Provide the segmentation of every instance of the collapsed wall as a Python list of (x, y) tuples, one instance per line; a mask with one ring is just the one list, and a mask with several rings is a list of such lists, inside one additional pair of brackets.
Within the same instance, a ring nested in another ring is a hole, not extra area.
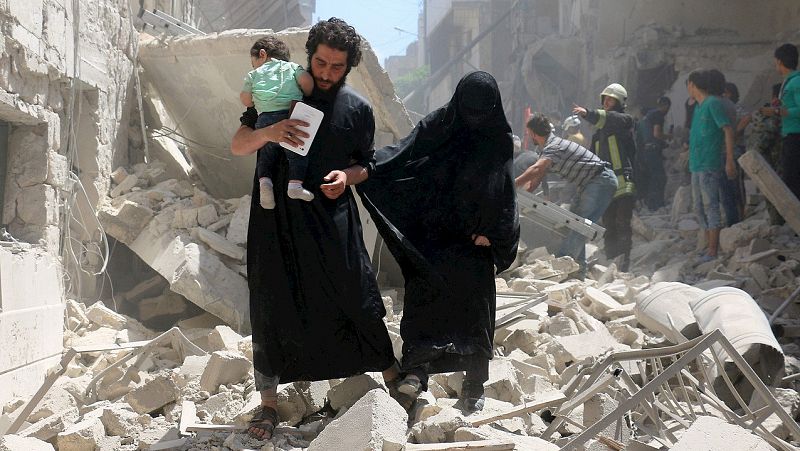
[(0, 358), (0, 404), (13, 397), (31, 393), (43, 380), (47, 369), (55, 363), (62, 351), (64, 290), (86, 299), (97, 298), (94, 258), (102, 240), (92, 211), (110, 187), (109, 176), (115, 166), (128, 163), (128, 105), (137, 41), (129, 16), (127, 0), (84, 0), (69, 2), (58, 0), (10, 0), (0, 2), (0, 116), (0, 196), (3, 203), (0, 223), (10, 235), (3, 234), (0, 262), (0, 339), (4, 349)]

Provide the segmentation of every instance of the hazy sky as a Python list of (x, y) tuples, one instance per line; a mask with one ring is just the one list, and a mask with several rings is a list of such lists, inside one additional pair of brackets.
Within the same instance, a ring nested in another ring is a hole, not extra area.
[[(387, 56), (405, 54), (405, 49), (407, 45), (416, 39), (417, 26), (422, 0), (317, 0), (313, 22), (335, 16), (343, 19), (356, 28), (359, 33), (367, 39), (376, 53), (381, 64)], [(398, 31), (393, 27), (398, 27), (414, 34)]]

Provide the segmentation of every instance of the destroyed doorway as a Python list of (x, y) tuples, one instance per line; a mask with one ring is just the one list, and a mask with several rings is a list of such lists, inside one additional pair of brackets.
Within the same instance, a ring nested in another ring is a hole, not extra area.
[(648, 69), (640, 69), (637, 74), (637, 85), (635, 97), (637, 103), (643, 109), (642, 113), (651, 108), (655, 108), (657, 99), (667, 93), (674, 85), (678, 77), (678, 73), (672, 64), (663, 64), (656, 67)]

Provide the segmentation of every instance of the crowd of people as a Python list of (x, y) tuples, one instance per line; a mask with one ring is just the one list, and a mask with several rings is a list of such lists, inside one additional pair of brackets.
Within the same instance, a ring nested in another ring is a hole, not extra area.
[[(262, 400), (247, 431), (258, 439), (270, 439), (277, 423), (277, 384), (296, 381), (332, 379), (381, 370), (390, 395), (410, 410), (433, 372), (465, 371), (460, 407), (470, 411), (481, 410), (493, 345), (495, 313), (495, 275), (507, 269), (517, 256), (519, 233), (515, 186), (534, 191), (549, 171), (558, 173), (577, 188), (572, 210), (582, 216), (605, 224), (605, 255), (618, 259), (623, 271), (629, 267), (632, 237), (631, 219), (638, 197), (652, 210), (663, 205), (663, 150), (670, 135), (664, 131), (664, 117), (672, 103), (665, 97), (641, 120), (638, 134), (633, 117), (626, 112), (627, 91), (616, 82), (600, 92), (600, 109), (574, 105), (573, 113), (591, 124), (594, 130), (589, 146), (556, 136), (550, 119), (538, 112), (527, 122), (528, 137), (542, 149), (537, 159), (529, 160), (514, 179), (514, 142), (495, 78), (480, 70), (463, 76), (449, 102), (428, 115), (399, 143), (374, 150), (375, 121), (370, 103), (345, 83), (348, 74), (361, 60), (362, 39), (351, 25), (332, 17), (311, 27), (306, 44), (307, 69), (288, 63), (289, 49), (273, 38), (256, 42), (250, 52), (252, 67), (239, 98), (247, 108), (230, 146), (234, 155), (257, 155), (247, 241), (247, 262), (255, 383)], [(720, 197), (738, 199), (739, 185), (724, 186), (723, 179), (736, 177), (735, 148), (736, 131), (747, 123), (734, 120), (737, 89), (728, 86), (729, 103), (723, 100), (724, 78), (720, 72), (699, 70), (692, 73), (686, 86), (694, 102), (689, 151), (695, 206), (708, 236), (708, 258), (716, 254), (720, 223)], [(357, 185), (361, 199), (402, 270), (405, 283), (404, 311), (400, 331), (403, 342), (402, 360), (396, 359), (383, 319), (386, 313), (364, 240), (352, 185)], [(778, 93), (779, 104), (757, 111), (750, 120), (752, 126), (775, 131), (770, 122), (782, 118), (784, 180), (797, 193), (800, 134), (800, 77), (796, 77), (797, 49), (787, 44), (776, 51), (777, 66), (786, 79)], [(314, 139), (302, 158), (276, 146), (303, 147), (307, 122), (286, 118), (293, 101), (302, 101), (325, 114)], [(585, 272), (585, 242), (579, 234), (569, 234), (557, 252), (573, 256)], [(637, 179), (637, 169), (649, 175)]]

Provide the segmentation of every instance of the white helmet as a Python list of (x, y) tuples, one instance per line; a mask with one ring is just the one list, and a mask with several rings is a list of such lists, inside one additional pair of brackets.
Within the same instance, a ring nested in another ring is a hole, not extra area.
[(601, 103), (604, 96), (609, 96), (616, 99), (620, 105), (624, 107), (626, 102), (627, 96), (627, 91), (621, 84), (617, 83), (612, 83), (603, 90), (600, 95)]

